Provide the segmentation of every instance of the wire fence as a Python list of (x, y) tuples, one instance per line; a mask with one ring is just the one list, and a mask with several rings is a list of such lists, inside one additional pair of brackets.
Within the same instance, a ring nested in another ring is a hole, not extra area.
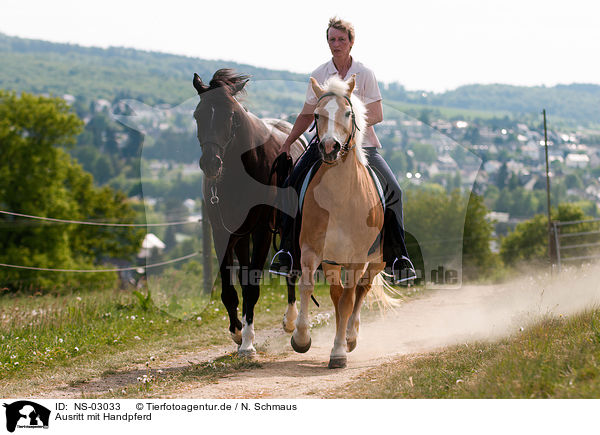
[(140, 269), (147, 269), (154, 268), (183, 261), (198, 255), (199, 253), (197, 252), (177, 258), (161, 262), (143, 266), (142, 265), (123, 268), (103, 269), (90, 269), (86, 270), (82, 269), (61, 269), (45, 268), (29, 266), (16, 265), (0, 263), (0, 266), (4, 267), (38, 271), (61, 272), (76, 273), (88, 273), (111, 272), (117, 272), (132, 271)]
[[(0, 267), (4, 267), (25, 270), (53, 272), (80, 273), (94, 273), (117, 272), (134, 271), (140, 269), (149, 269), (176, 263), (192, 258), (200, 254), (196, 252), (184, 256), (169, 260), (148, 265), (133, 266), (122, 268), (100, 269), (72, 269), (48, 268), (0, 263)], [(47, 217), (38, 216), (0, 210), (0, 214), (57, 223), (75, 224), (96, 226), (117, 227), (161, 227), (181, 225), (193, 223), (202, 222), (202, 218), (192, 221), (181, 221), (161, 223), (135, 224), (137, 223), (112, 223), (71, 220)]]
[(110, 223), (86, 221), (70, 220), (30, 215), (0, 210), (0, 214), (39, 220), (61, 223), (86, 225), (116, 227), (160, 227), (182, 225), (198, 222), (201, 222), (202, 218), (192, 221), (187, 220), (183, 221), (160, 223), (146, 223), (142, 224), (130, 223)]

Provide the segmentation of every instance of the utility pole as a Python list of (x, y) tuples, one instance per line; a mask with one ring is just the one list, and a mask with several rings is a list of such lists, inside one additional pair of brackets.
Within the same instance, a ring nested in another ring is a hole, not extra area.
[(205, 201), (203, 197), (202, 204), (202, 216), (201, 220), (202, 236), (202, 244), (203, 274), (203, 290), (205, 294), (211, 294), (213, 285), (212, 266), (212, 240), (210, 222), (209, 224), (207, 209)]
[(554, 237), (557, 237), (557, 235), (553, 235), (553, 230), (551, 216), (550, 186), (550, 173), (549, 169), (548, 146), (547, 129), (546, 114), (546, 110), (543, 109), (544, 132), (545, 150), (546, 174), (546, 183), (547, 203), (548, 225), (548, 252), (550, 263), (551, 275), (553, 269), (554, 259), (556, 255), (554, 251)]

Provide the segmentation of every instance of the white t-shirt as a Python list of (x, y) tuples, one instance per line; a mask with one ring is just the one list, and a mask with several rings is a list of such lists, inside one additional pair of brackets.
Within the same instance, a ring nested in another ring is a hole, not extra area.
[[(347, 80), (354, 74), (356, 74), (356, 84), (353, 92), (365, 105), (382, 100), (382, 97), (374, 73), (368, 68), (361, 63), (353, 59), (351, 66), (343, 80)], [(339, 75), (332, 58), (317, 68), (311, 74), (321, 86), (330, 76)], [(374, 147), (381, 148), (381, 145), (372, 126), (368, 126), (364, 134), (363, 147)], [(306, 103), (312, 105), (316, 105), (318, 100), (309, 82), (306, 97)]]

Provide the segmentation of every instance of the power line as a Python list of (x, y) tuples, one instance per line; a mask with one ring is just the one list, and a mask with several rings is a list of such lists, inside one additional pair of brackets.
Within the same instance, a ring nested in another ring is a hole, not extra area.
[(125, 268), (105, 269), (82, 270), (80, 269), (56, 269), (27, 266), (6, 264), (0, 263), (0, 266), (4, 267), (40, 271), (84, 273), (112, 272), (131, 271), (139, 269), (146, 269), (153, 268), (186, 260), (199, 254), (196, 252), (182, 257), (162, 262), (144, 266), (129, 267)]
[[(194, 222), (184, 221), (161, 223), (134, 224), (132, 223), (104, 223), (84, 221), (69, 220), (45, 217), (24, 214), (11, 212), (0, 210), (0, 214), (8, 215), (40, 220), (64, 223), (88, 225), (99, 226), (126, 227), (150, 227), (171, 226), (188, 224)], [(201, 222), (201, 219), (197, 220)]]

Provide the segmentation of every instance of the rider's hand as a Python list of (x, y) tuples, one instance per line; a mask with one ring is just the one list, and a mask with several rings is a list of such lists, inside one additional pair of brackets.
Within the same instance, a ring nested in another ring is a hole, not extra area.
[(280, 154), (285, 153), (289, 155), (290, 153), (291, 143), (287, 142), (289, 141), (287, 139), (282, 145), (280, 149)]

